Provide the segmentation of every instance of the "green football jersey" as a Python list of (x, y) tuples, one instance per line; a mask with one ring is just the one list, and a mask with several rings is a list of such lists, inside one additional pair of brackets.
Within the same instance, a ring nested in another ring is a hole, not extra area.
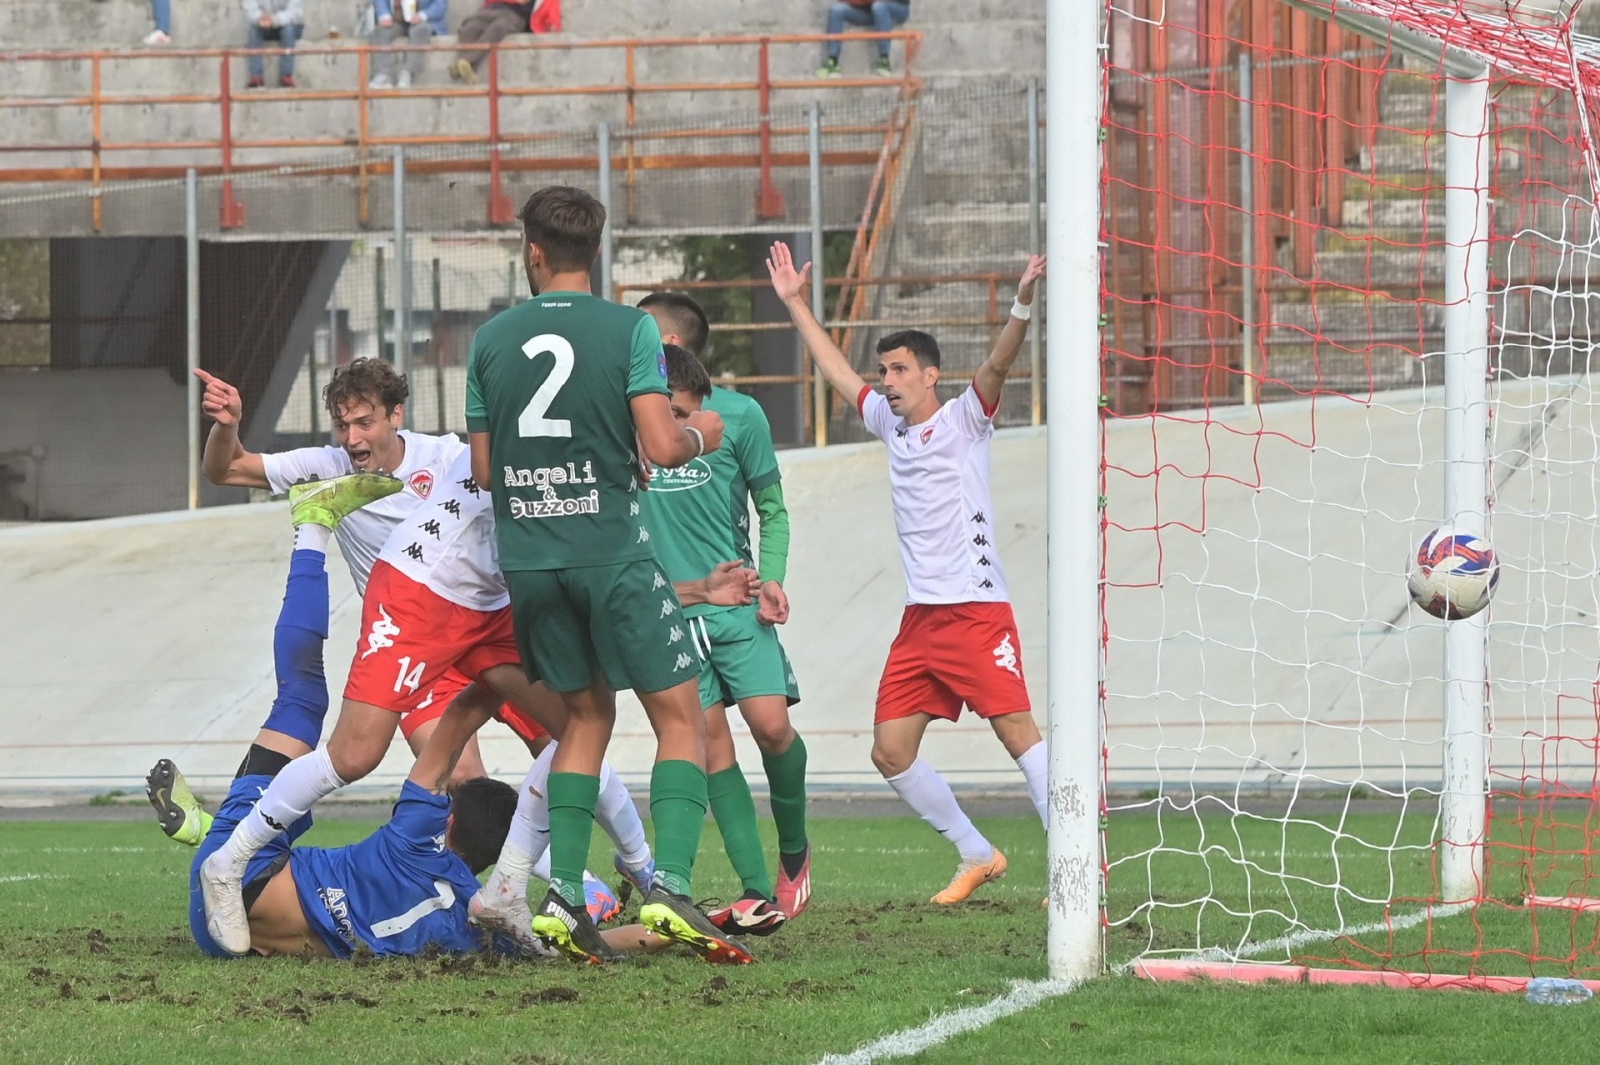
[(494, 317), (476, 332), (468, 367), (466, 416), (469, 432), (489, 432), (494, 507), (502, 571), (564, 569), (654, 558), (654, 546), (640, 513), (636, 476), (636, 432), (629, 400), (646, 393), (668, 394), (661, 338), (655, 321), (646, 313), (579, 293), (543, 293)]
[[(768, 420), (756, 400), (732, 390), (715, 387), (703, 407), (720, 415), (725, 425), (721, 448), (675, 469), (657, 469), (644, 496), (646, 520), (659, 560), (669, 580), (676, 582), (703, 578), (719, 563), (741, 559), (751, 563), (748, 494), (781, 480)], [(686, 609), (686, 616), (694, 616), (727, 608), (704, 604)]]

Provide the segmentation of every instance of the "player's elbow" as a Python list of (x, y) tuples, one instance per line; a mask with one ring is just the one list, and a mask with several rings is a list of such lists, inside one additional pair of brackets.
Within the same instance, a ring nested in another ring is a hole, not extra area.
[(206, 479), (214, 485), (225, 487), (268, 488), (264, 477), (254, 476), (249, 469), (238, 463), (233, 463), (225, 466), (203, 469)]

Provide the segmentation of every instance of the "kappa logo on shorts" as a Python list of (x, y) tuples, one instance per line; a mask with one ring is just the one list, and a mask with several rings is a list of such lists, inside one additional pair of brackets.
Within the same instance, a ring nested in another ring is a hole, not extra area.
[(652, 590), (659, 590), (667, 584), (664, 577), (660, 572), (656, 572), (653, 579)]
[(1020, 679), (1021, 675), (1017, 667), (1018, 663), (1017, 654), (1008, 632), (999, 645), (992, 650), (997, 668), (1007, 670)]
[(686, 653), (680, 653), (677, 658), (676, 663), (676, 670), (683, 670), (694, 664), (694, 659)]
[(649, 542), (651, 538), (648, 530), (643, 526), (638, 527), (638, 534), (637, 543), (645, 543)]
[(418, 470), (408, 480), (408, 486), (421, 498), (425, 500), (430, 496), (434, 483), (434, 478), (431, 472), (427, 470)]
[(686, 636), (684, 631), (679, 625), (675, 625), (670, 629), (667, 642), (669, 646), (680, 642)]
[(661, 604), (661, 609), (660, 618), (667, 618), (675, 612), (676, 608), (676, 604), (670, 600), (663, 600)]
[(393, 637), (399, 635), (401, 631), (400, 627), (394, 624), (384, 605), (380, 603), (378, 609), (380, 617), (374, 621), (366, 639), (368, 649), (360, 656), (364, 659), (380, 650), (394, 646)]
[(640, 513), (639, 503), (636, 501), (631, 501), (629, 505), (629, 517), (637, 517)]

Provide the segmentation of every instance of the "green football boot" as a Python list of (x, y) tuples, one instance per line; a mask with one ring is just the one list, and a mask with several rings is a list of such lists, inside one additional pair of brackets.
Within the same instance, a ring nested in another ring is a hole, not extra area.
[(162, 830), (172, 839), (187, 846), (198, 847), (210, 830), (213, 820), (212, 815), (203, 809), (173, 762), (168, 759), (160, 759), (147, 775), (146, 795), (155, 811)]
[(540, 908), (531, 921), (531, 932), (547, 949), (559, 953), (576, 962), (598, 964), (623, 960), (623, 955), (611, 948), (604, 940), (585, 906), (572, 906), (552, 887)]
[(755, 961), (748, 949), (737, 940), (724, 935), (687, 897), (668, 892), (658, 884), (652, 887), (646, 897), (639, 914), (640, 922), (663, 938), (688, 945), (709, 962), (715, 964), (748, 964)]
[(401, 491), (404, 487), (404, 481), (387, 474), (358, 472), (337, 477), (302, 482), (292, 485), (289, 490), (291, 522), (296, 527), (307, 524), (319, 525), (332, 530), (347, 516), (365, 506)]

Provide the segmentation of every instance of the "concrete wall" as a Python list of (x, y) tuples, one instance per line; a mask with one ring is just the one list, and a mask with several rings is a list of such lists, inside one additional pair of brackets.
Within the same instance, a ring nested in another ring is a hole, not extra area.
[(0, 463), (24, 478), (8, 486), (12, 503), (26, 506), (29, 518), (93, 518), (181, 509), (187, 505), (187, 472), (185, 388), (164, 371), (155, 369), (0, 371)]

